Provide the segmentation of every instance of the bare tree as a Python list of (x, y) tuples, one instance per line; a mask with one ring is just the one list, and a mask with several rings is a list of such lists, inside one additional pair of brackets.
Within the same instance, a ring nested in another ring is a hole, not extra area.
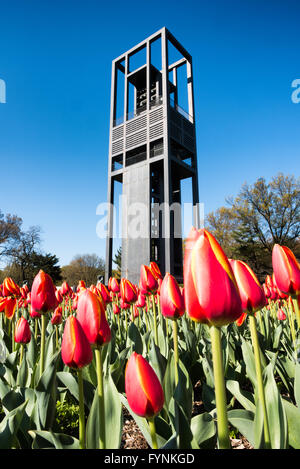
[(62, 267), (62, 274), (63, 280), (65, 280), (72, 286), (76, 286), (80, 280), (84, 280), (87, 286), (89, 286), (92, 284), (96, 284), (98, 275), (104, 275), (105, 267), (104, 260), (96, 254), (84, 254), (82, 255), (76, 255), (70, 263), (70, 264)]
[(4, 215), (0, 209), (0, 256), (4, 257), (7, 253), (11, 246), (11, 243), (14, 243), (18, 238), (21, 232), (22, 219), (15, 215), (8, 214)]
[(263, 178), (257, 179), (253, 185), (244, 184), (236, 198), (230, 198), (226, 200), (230, 207), (222, 207), (215, 211), (208, 214), (206, 222), (206, 226), (216, 237), (229, 257), (239, 258), (248, 262), (261, 278), (272, 270), (271, 261), (271, 253), (275, 243), (290, 247), (296, 255), (300, 256), (300, 179), (280, 173), (268, 182)]

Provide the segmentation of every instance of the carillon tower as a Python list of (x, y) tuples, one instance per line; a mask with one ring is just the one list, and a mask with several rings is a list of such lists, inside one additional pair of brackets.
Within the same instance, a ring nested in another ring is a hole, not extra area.
[(106, 252), (106, 284), (112, 272), (114, 218), (113, 209), (115, 202), (115, 183), (122, 183), (122, 276), (138, 284), (141, 264), (148, 264), (153, 260), (158, 264), (163, 274), (169, 272), (182, 282), (183, 272), (182, 217), (181, 204), (181, 180), (189, 178), (192, 184), (193, 226), (199, 226), (199, 216), (198, 207), (199, 201), (193, 85), (192, 57), (165, 27), (112, 61), (111, 105), (108, 182), (108, 230)]

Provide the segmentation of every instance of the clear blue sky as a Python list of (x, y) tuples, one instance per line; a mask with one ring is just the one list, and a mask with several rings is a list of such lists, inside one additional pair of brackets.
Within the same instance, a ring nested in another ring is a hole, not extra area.
[(25, 228), (31, 225), (40, 225), (43, 230), (43, 250), (58, 255), (61, 265), (67, 264), (77, 253), (95, 253), (105, 256), (105, 242), (96, 236), (96, 226), (100, 218), (96, 214), (97, 205), (106, 201), (109, 128), (111, 61), (165, 25), (193, 56), (200, 194), (201, 202), (205, 203), (205, 214), (224, 204), (225, 196), (236, 195), (244, 181), (251, 183), (259, 176), (269, 179), (280, 171), (300, 176), (300, 105), (291, 101), (291, 82), (300, 77), (299, 29), (300, 5), (299, 0), (193, 0), (189, 2), (159, 1), (125, 1), (104, 2), (97, 0), (9, 0), (0, 4), (0, 78), (6, 81), (8, 102), (0, 105), (0, 209), (5, 213), (15, 213), (23, 218)]

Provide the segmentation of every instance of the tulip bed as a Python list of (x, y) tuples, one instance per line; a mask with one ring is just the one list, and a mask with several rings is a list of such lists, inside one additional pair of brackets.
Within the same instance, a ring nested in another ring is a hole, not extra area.
[[(75, 293), (65, 281), (59, 289), (54, 286), (50, 277), (42, 271), (36, 276), (31, 289), (20, 287), (10, 278), (5, 279), (0, 288), (0, 448), (35, 449), (47, 448), (66, 449), (120, 449), (124, 422), (124, 409), (130, 414), (150, 447), (168, 449), (216, 449), (230, 448), (230, 435), (243, 436), (254, 449), (266, 448), (279, 449), (300, 448), (300, 365), (298, 357), (300, 318), (299, 312), (300, 266), (290, 250), (277, 246), (273, 252), (273, 272), (261, 286), (249, 266), (228, 260), (215, 239), (203, 229), (190, 235), (184, 265), (184, 285), (180, 287), (170, 273), (162, 277), (156, 263), (141, 267), (141, 278), (138, 286), (125, 279), (111, 278), (107, 287), (102, 284), (87, 286), (81, 281)], [(201, 402), (196, 411), (194, 403), (196, 389)]]

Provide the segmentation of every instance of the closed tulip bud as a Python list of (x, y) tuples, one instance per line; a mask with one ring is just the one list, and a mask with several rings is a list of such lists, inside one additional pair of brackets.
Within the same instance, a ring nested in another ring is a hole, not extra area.
[(153, 293), (157, 290), (158, 286), (157, 280), (156, 279), (149, 267), (145, 265), (141, 265), (140, 274), (140, 288), (144, 293), (144, 291), (148, 294)]
[(69, 284), (65, 281), (64, 281), (61, 286), (60, 291), (63, 296), (65, 296), (71, 293), (72, 291), (72, 290)]
[(139, 293), (138, 298), (136, 303), (138, 307), (144, 308), (146, 305), (146, 299), (145, 295), (144, 295), (141, 293)]
[(61, 352), (62, 360), (68, 367), (77, 369), (85, 366), (91, 363), (93, 356), (92, 349), (90, 344), (79, 321), (73, 316), (69, 316), (66, 321), (65, 325), (62, 339)]
[(126, 303), (122, 298), (120, 301), (120, 305), (121, 309), (125, 309), (125, 310), (130, 308), (130, 304)]
[(277, 300), (278, 296), (278, 292), (277, 288), (273, 285), (274, 286), (270, 287), (270, 296), (269, 298), (274, 301)]
[(269, 298), (271, 295), (270, 289), (269, 288), (266, 284), (265, 282), (263, 285), (263, 287), (266, 298)]
[(108, 284), (108, 288), (111, 292), (115, 293), (119, 293), (120, 289), (119, 283), (118, 280), (114, 277), (110, 277)]
[(113, 313), (116, 315), (120, 314), (120, 310), (121, 311), (119, 306), (115, 303), (113, 303)]
[(50, 276), (41, 269), (34, 279), (32, 286), (31, 293), (31, 304), (33, 309), (43, 314), (53, 310), (57, 307), (58, 303), (55, 292), (57, 291)]
[(137, 298), (137, 292), (136, 288), (128, 279), (122, 278), (120, 283), (120, 287), (121, 299), (126, 303), (132, 304), (132, 303), (136, 302)]
[(77, 287), (76, 291), (79, 292), (82, 290), (86, 289), (86, 285), (84, 281), (82, 280), (80, 280), (77, 286)]
[(24, 317), (20, 317), (16, 324), (15, 328), (15, 332), (14, 339), (16, 343), (26, 344), (30, 342), (31, 338), (31, 334), (30, 327), (28, 322)]
[(62, 303), (63, 299), (63, 296), (61, 292), (57, 289), (56, 289), (55, 293), (58, 304)]
[(267, 275), (265, 280), (265, 284), (270, 288), (271, 287), (273, 287), (273, 281), (271, 276), (269, 275)]
[(277, 316), (278, 320), (284, 320), (286, 319), (286, 315), (283, 309), (281, 307), (279, 310), (278, 308)]
[(52, 325), (58, 325), (62, 323), (62, 307), (60, 306), (58, 306), (55, 310), (51, 318), (51, 321)]
[(146, 418), (152, 418), (160, 412), (164, 404), (164, 395), (162, 387), (158, 378), (155, 372), (149, 363), (140, 355), (135, 352), (133, 352), (127, 363), (125, 371), (125, 390), (129, 406), (136, 415)]
[(111, 302), (111, 300), (110, 293), (108, 289), (103, 283), (99, 282), (97, 283), (97, 287), (101, 294), (104, 302), (107, 304)]
[(160, 290), (162, 282), (162, 279), (160, 278), (157, 279), (158, 286), (157, 290), (157, 294), (160, 295)]
[(77, 310), (77, 318), (81, 325), (88, 339), (92, 345), (99, 346), (103, 345), (111, 340), (111, 333), (109, 325), (107, 321), (105, 310), (105, 305), (102, 299), (89, 290), (85, 290), (79, 295)]
[(266, 299), (263, 288), (260, 283), (256, 276), (252, 270), (245, 262), (238, 260), (229, 260), (239, 289), (240, 295), (242, 302), (242, 307), (244, 312), (253, 313), (265, 306), (267, 302)]
[(294, 254), (288, 247), (275, 244), (273, 248), (272, 255), (272, 261), (274, 276), (278, 289), (284, 293), (288, 295), (297, 296), (300, 292), (300, 267), (298, 262)]
[(184, 260), (184, 287), (185, 305), (187, 313), (193, 320), (211, 325), (218, 326), (229, 324), (239, 318), (242, 313), (242, 306), (238, 288), (233, 272), (228, 259), (221, 247), (213, 236), (206, 229), (197, 230), (193, 227), (186, 242), (186, 246)]
[(161, 312), (164, 316), (172, 319), (176, 319), (182, 316), (185, 311), (184, 300), (182, 295), (178, 284), (175, 278), (170, 274), (166, 273), (161, 285), (160, 300)]
[(16, 296), (16, 297), (20, 296), (20, 287), (16, 284), (12, 278), (8, 277), (6, 277), (3, 282), (2, 288), (3, 296)]
[(151, 263), (150, 261), (150, 266), (149, 266), (152, 273), (156, 279), (156, 280), (161, 279), (163, 279), (163, 277), (159, 268), (156, 262), (152, 261)]
[(25, 289), (26, 288), (21, 287), (20, 290), (20, 294), (23, 300), (26, 299), (27, 295), (27, 293)]

